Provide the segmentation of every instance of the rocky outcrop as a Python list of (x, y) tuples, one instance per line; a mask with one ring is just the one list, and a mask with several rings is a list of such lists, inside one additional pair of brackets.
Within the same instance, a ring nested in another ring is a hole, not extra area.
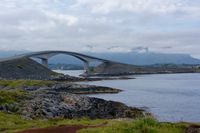
[(78, 84), (69, 83), (67, 84), (56, 84), (50, 88), (56, 91), (62, 92), (66, 92), (76, 94), (89, 94), (104, 93), (117, 93), (121, 92), (121, 90), (113, 88), (101, 86), (90, 85)]
[[(143, 110), (137, 108), (129, 107), (122, 103), (111, 101), (107, 101), (102, 99), (80, 95), (76, 95), (79, 94), (102, 93), (117, 93), (122, 90), (107, 87), (90, 85), (84, 85), (80, 84), (55, 82), (55, 83), (48, 86), (22, 86), (18, 88), (12, 88), (4, 87), (0, 88), (3, 92), (8, 91), (12, 92), (12, 94), (19, 93), (22, 98), (18, 99), (13, 97), (12, 103), (4, 104), (0, 105), (0, 110), (7, 112), (16, 112), (22, 115), (24, 118), (29, 119), (44, 118), (42, 119), (57, 118), (78, 118), (82, 117), (95, 118), (122, 118), (126, 117), (133, 118), (145, 116), (143, 114)], [(26, 96), (21, 96), (22, 93)]]
[[(105, 77), (93, 77), (89, 77), (89, 75), (85, 77), (82, 75), (79, 77), (72, 76), (68, 75), (59, 75), (51, 77), (50, 80), (57, 81), (68, 81), (72, 82), (83, 81), (93, 81), (108, 80), (112, 80), (123, 79), (127, 80), (128, 79), (134, 79), (136, 78), (129, 77), (125, 77), (123, 73), (121, 77), (110, 77), (106, 75)], [(101, 75), (103, 76), (103, 74)]]
[(121, 118), (128, 117), (133, 118), (140, 117), (144, 116), (142, 110), (135, 108), (129, 107), (121, 103), (112, 101), (107, 101), (102, 99), (94, 98), (67, 93), (51, 92), (47, 92), (49, 93), (41, 94), (37, 94), (33, 95), (33, 99), (26, 102), (26, 103), (22, 109), (22, 115), (26, 118), (30, 119), (39, 118), (49, 119), (50, 118), (78, 118), (82, 117), (97, 118)]
[(50, 86), (41, 86), (43, 87), (37, 86), (30, 86), (20, 88), (24, 90), (26, 90), (24, 91), (35, 92), (45, 91), (58, 92), (78, 94), (88, 94), (105, 93), (118, 93), (122, 91), (122, 90), (114, 88), (106, 87), (102, 86), (90, 85), (83, 84), (67, 83), (63, 83), (57, 82)]
[(127, 117), (134, 118), (143, 116), (143, 111), (137, 108), (129, 107), (122, 103), (95, 98), (82, 95), (76, 95), (79, 94), (97, 93), (108, 92), (117, 93), (121, 90), (106, 87), (96, 86), (84, 85), (69, 83), (57, 83), (51, 86), (28, 86), (19, 88), (14, 91), (14, 89), (1, 89), (4, 91), (10, 91), (19, 92), (19, 90), (27, 96), (23, 96), (20, 99), (12, 100), (12, 103), (4, 104), (0, 105), (0, 110), (7, 112), (16, 112), (22, 115), (24, 118), (29, 119), (44, 118), (42, 119), (57, 118), (78, 118), (82, 117), (95, 118), (122, 118)]
[(0, 78), (5, 79), (44, 79), (48, 79), (53, 76), (57, 75), (58, 74), (54, 72), (45, 67), (33, 60), (28, 58), (18, 58), (16, 59), (15, 59), (3, 61), (0, 62)]

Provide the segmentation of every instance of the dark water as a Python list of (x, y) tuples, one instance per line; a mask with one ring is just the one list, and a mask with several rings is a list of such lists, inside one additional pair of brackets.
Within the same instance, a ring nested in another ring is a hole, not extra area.
[(136, 76), (135, 75), (136, 79), (126, 80), (116, 80), (88, 82), (86, 84), (98, 85), (111, 87), (118, 88), (123, 90), (123, 92), (116, 94), (101, 94), (89, 95), (89, 96), (101, 98), (108, 100), (120, 101), (130, 106), (143, 107), (148, 107), (149, 109), (159, 121), (181, 121), (196, 122), (200, 122), (200, 74), (158, 74), (156, 75), (144, 75)]

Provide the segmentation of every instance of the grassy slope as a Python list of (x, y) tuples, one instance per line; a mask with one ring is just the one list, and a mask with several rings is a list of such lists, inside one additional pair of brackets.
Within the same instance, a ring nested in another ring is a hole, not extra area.
[(35, 80), (0, 80), (0, 88), (5, 88), (1, 90), (0, 91), (0, 105), (10, 104), (19, 102), (23, 100), (27, 97), (28, 97), (28, 92), (21, 90), (21, 87), (32, 86), (49, 86), (53, 84), (55, 82), (51, 81), (47, 81)]
[(50, 81), (36, 80), (0, 80), (0, 86), (4, 87), (13, 88), (17, 88), (23, 86), (49, 86), (53, 84), (54, 82), (55, 81)]
[(107, 124), (104, 126), (99, 128), (87, 129), (80, 130), (79, 133), (183, 133), (187, 126), (186, 124), (160, 123), (155, 120), (151, 118), (142, 119), (134, 120), (108, 120), (100, 119), (92, 120), (84, 118), (78, 119), (64, 119), (44, 120), (26, 120), (15, 114), (11, 114), (0, 112), (0, 132), (6, 133), (10, 133), (26, 129), (35, 128), (40, 128), (56, 126), (61, 125), (94, 125)]
[(0, 90), (0, 105), (9, 104), (11, 104), (19, 101), (25, 99), (26, 96), (28, 96), (28, 93), (25, 92), (20, 90), (10, 91)]
[(14, 131), (18, 131), (26, 129), (34, 128), (38, 128), (49, 127), (61, 125), (95, 125), (105, 123), (109, 120), (98, 120), (100, 119), (94, 120), (90, 120), (85, 118), (79, 119), (63, 119), (45, 120), (39, 120), (41, 119), (35, 120), (26, 120), (20, 117), (19, 115), (15, 114), (11, 114), (0, 112), (0, 132), (7, 133), (13, 133)]
[(182, 124), (164, 123), (160, 123), (155, 120), (151, 118), (148, 118), (144, 119), (140, 119), (127, 122), (128, 121), (124, 121), (113, 123), (105, 127), (90, 129), (83, 129), (77, 132), (80, 133), (184, 133), (185, 130), (187, 126)]

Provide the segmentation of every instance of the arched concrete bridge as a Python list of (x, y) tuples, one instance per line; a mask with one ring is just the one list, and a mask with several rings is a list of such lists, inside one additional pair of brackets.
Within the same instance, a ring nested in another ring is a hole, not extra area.
[(109, 60), (108, 60), (95, 57), (79, 53), (66, 51), (41, 51), (39, 52), (34, 52), (21, 55), (19, 56), (21, 57), (36, 58), (41, 59), (43, 65), (47, 67), (48, 67), (48, 59), (54, 56), (59, 54), (63, 54), (70, 55), (79, 59), (82, 61), (83, 61), (84, 65), (84, 69), (85, 69), (87, 75), (90, 72), (89, 67), (89, 63), (94, 61), (98, 61), (106, 63), (107, 62), (113, 62)]

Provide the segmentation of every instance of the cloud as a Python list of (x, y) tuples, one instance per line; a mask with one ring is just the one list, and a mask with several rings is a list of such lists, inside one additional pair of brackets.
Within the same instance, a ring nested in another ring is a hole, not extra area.
[(19, 50), (23, 49), (28, 50), (68, 50), (80, 52), (86, 51), (101, 52), (132, 52), (136, 49), (140, 49), (140, 51), (145, 51), (148, 47), (149, 51), (175, 53), (188, 53), (200, 57), (199, 51), (200, 49), (199, 43), (200, 29), (200, 4), (199, 0), (118, 0), (50, 0), (0, 0), (0, 50)]
[(199, 7), (194, 5), (192, 7), (187, 5), (191, 4), (192, 3), (188, 0), (97, 0), (93, 1), (89, 0), (77, 0), (76, 7), (82, 7), (84, 6), (89, 9), (92, 10), (93, 13), (103, 13), (103, 14), (115, 12), (124, 11), (132, 12), (137, 13), (149, 12), (152, 13), (159, 14), (174, 13), (179, 11), (184, 12), (190, 12), (195, 10), (199, 10)]
[(62, 14), (55, 13), (51, 12), (44, 12), (46, 16), (55, 21), (55, 23), (67, 24), (65, 25), (70, 26), (71, 26), (77, 23), (78, 19), (78, 18), (72, 15)]

